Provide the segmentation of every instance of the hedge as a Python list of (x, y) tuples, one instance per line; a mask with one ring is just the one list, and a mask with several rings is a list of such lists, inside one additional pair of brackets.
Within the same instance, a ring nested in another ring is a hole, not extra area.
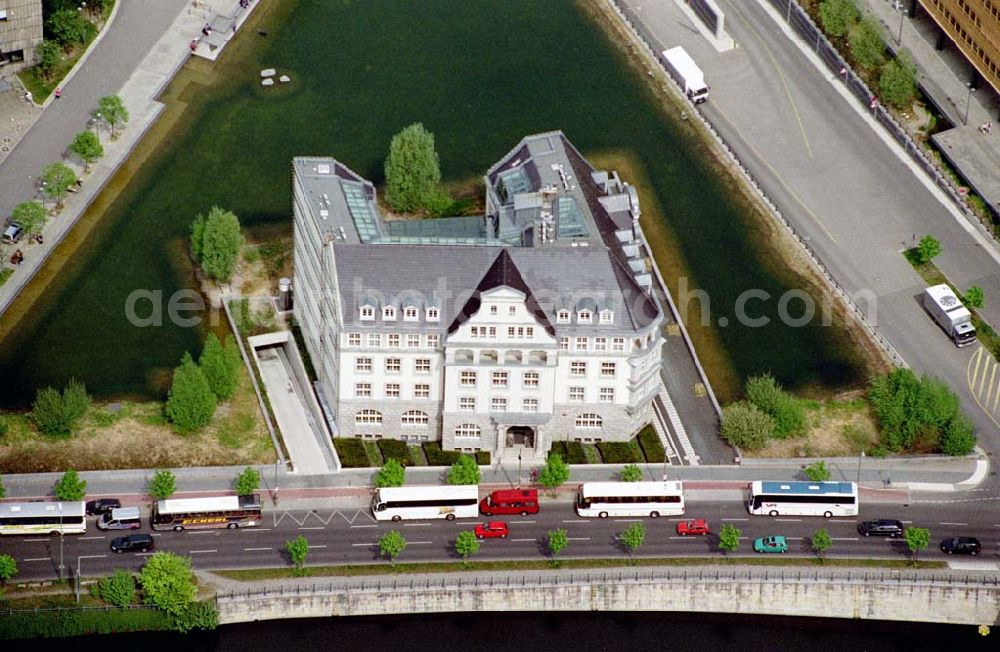
[(478, 464), (482, 466), (487, 466), (491, 464), (491, 453), (488, 451), (479, 451), (475, 453), (475, 457)]
[(653, 426), (648, 424), (638, 434), (637, 439), (647, 463), (661, 463), (665, 461), (666, 457), (666, 453), (663, 445)]
[(449, 466), (455, 462), (462, 454), (458, 451), (442, 451), (440, 442), (426, 442), (422, 445), (429, 466)]
[(642, 461), (637, 451), (631, 442), (600, 442), (596, 444), (602, 456), (604, 463), (613, 464), (635, 463)]
[(395, 458), (404, 466), (412, 466), (413, 462), (409, 450), (408, 443), (399, 440), (389, 439), (382, 439), (377, 441), (378, 447), (382, 454), (383, 460), (387, 460), (391, 458)]
[(90, 634), (106, 634), (124, 632), (167, 630), (173, 629), (173, 619), (165, 613), (151, 609), (141, 609), (123, 610), (112, 608), (108, 610), (89, 610), (85, 611), (67, 610), (18, 613), (0, 616), (0, 640), (10, 640), (43, 637), (49, 638), (72, 637)]
[(341, 463), (344, 468), (363, 468), (372, 466), (364, 447), (363, 440), (355, 438), (334, 438), (333, 441)]

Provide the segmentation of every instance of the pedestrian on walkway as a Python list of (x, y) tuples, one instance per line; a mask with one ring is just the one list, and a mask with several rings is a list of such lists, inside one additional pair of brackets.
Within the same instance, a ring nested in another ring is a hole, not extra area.
[(61, 98), (61, 88), (57, 87), (54, 91), (54, 96), (57, 100)]

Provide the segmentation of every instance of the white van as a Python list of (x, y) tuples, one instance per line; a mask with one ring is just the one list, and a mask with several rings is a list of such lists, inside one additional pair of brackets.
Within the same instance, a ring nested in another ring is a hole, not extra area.
[(141, 527), (140, 514), (139, 508), (135, 507), (128, 507), (124, 508), (116, 508), (104, 513), (96, 522), (97, 527), (102, 530), (114, 530), (137, 529)]

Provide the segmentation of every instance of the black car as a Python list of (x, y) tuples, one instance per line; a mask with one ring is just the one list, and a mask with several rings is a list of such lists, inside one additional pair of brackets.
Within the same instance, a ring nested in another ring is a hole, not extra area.
[(146, 552), (154, 548), (154, 540), (150, 534), (135, 534), (113, 539), (110, 545), (111, 550), (116, 553), (131, 552), (135, 551)]
[(96, 515), (100, 516), (109, 511), (121, 507), (121, 501), (116, 498), (104, 498), (96, 500), (88, 501), (86, 504), (86, 515)]
[(858, 533), (864, 536), (880, 536), (899, 537), (903, 536), (904, 530), (903, 524), (899, 520), (881, 519), (862, 522), (857, 527)]
[(966, 554), (974, 556), (978, 554), (981, 550), (981, 545), (979, 539), (972, 537), (951, 537), (943, 540), (940, 545), (940, 549), (945, 553), (950, 555), (955, 554)]

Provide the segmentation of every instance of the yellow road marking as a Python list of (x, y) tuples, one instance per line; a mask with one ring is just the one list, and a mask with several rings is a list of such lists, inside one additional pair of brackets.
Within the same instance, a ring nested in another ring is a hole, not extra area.
[(810, 144), (800, 115), (798, 111), (785, 76), (781, 68), (766, 41), (761, 35), (749, 22), (736, 6), (731, 2), (727, 2), (741, 19), (747, 27), (761, 43), (779, 75), (798, 125), (809, 159), (813, 158)]
[[(995, 415), (998, 401), (1000, 401), (1000, 383), (997, 383), (997, 369), (1000, 365), (981, 345), (969, 361), (967, 368), (967, 382), (968, 388), (977, 404), (996, 426), (1000, 428), (1000, 424)], [(986, 387), (985, 401), (981, 400), (984, 386)], [(990, 376), (988, 384), (985, 382), (988, 372)], [(993, 407), (988, 407), (992, 398)], [(979, 389), (975, 389), (978, 383)]]

